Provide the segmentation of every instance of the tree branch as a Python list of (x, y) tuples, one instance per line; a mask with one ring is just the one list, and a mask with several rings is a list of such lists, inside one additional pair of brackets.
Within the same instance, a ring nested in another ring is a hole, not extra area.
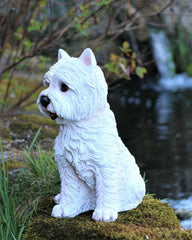
[(22, 98), (15, 104), (9, 109), (8, 110), (7, 112), (10, 112), (14, 110), (19, 107), (20, 107), (20, 105), (32, 96), (32, 94), (36, 92), (42, 85), (42, 83), (39, 83), (36, 87), (27, 94), (26, 93), (25, 97)]

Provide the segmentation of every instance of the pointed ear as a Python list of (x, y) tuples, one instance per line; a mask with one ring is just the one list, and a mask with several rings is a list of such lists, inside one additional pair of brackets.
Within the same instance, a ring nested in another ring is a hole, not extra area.
[(96, 65), (97, 65), (96, 59), (94, 54), (90, 48), (86, 48), (80, 56), (79, 58), (84, 64), (84, 65), (88, 66), (93, 65), (91, 66)]
[(58, 61), (62, 58), (64, 60), (70, 58), (70, 55), (69, 57), (68, 53), (61, 49), (59, 49), (58, 54)]

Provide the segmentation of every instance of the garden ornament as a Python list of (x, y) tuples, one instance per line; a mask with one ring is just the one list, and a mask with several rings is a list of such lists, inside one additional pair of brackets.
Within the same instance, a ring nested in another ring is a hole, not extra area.
[(52, 211), (52, 217), (73, 217), (86, 211), (93, 210), (92, 218), (96, 221), (102, 221), (111, 222), (116, 220), (118, 216), (118, 212), (129, 210), (135, 208), (142, 200), (145, 194), (145, 185), (135, 160), (123, 143), (118, 135), (115, 118), (113, 113), (110, 109), (107, 99), (107, 85), (103, 73), (97, 64), (94, 54), (91, 49), (88, 48), (83, 51), (79, 58), (70, 57), (65, 51), (60, 49), (58, 53), (58, 62), (53, 65), (45, 75), (43, 82), (46, 89), (41, 92), (38, 98), (37, 103), (41, 112), (55, 121), (60, 127), (59, 133), (55, 140), (55, 161), (57, 162), (61, 181), (61, 192), (54, 197), (56, 204)]

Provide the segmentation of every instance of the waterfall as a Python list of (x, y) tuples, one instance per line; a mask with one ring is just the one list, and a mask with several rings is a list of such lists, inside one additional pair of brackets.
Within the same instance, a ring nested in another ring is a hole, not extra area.
[(175, 65), (173, 60), (172, 51), (171, 53), (169, 42), (164, 31), (160, 31), (156, 32), (155, 31), (151, 31), (151, 37), (154, 54), (154, 59), (155, 57), (157, 67), (161, 77), (170, 77), (174, 75), (175, 73)]
[(187, 88), (192, 88), (192, 78), (188, 77), (186, 73), (176, 74), (176, 68), (173, 59), (173, 55), (171, 50), (169, 41), (164, 31), (159, 31), (151, 30), (150, 32), (152, 45), (153, 49), (153, 52), (156, 63), (160, 76), (159, 84), (162, 88), (166, 90), (171, 91), (183, 90)]

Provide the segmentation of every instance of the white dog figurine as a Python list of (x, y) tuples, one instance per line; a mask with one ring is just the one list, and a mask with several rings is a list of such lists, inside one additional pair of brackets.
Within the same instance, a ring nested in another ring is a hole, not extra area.
[(110, 109), (107, 99), (107, 85), (103, 73), (97, 64), (93, 52), (87, 48), (83, 52), (79, 58), (70, 57), (65, 51), (60, 49), (58, 53), (58, 62), (52, 66), (45, 75), (43, 83), (47, 88), (40, 93), (37, 102), (40, 111), (46, 115), (51, 117), (56, 123), (60, 125), (60, 130), (55, 142), (55, 159), (58, 165), (61, 181), (61, 193), (56, 195), (54, 199), (56, 203), (52, 211), (52, 217), (73, 217), (83, 212), (94, 210), (92, 217), (95, 221), (104, 221), (109, 222), (117, 220), (118, 212), (129, 210), (135, 208), (140, 203), (145, 194), (145, 185), (138, 168), (133, 157), (123, 143), (118, 135), (115, 118), (113, 113)]

